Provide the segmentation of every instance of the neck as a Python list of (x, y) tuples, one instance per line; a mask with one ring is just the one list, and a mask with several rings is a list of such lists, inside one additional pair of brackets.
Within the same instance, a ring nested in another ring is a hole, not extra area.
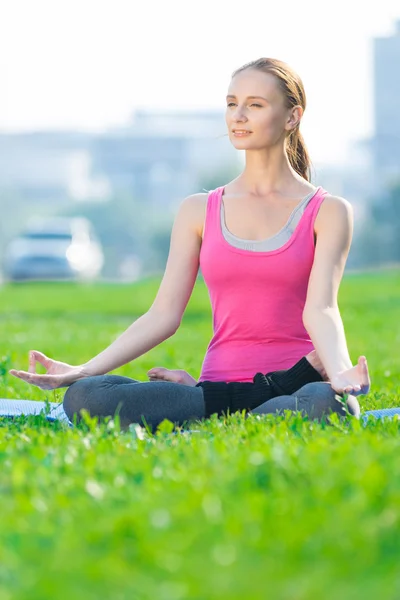
[(247, 192), (256, 196), (266, 196), (270, 194), (278, 192), (286, 194), (295, 193), (299, 188), (299, 183), (302, 187), (309, 185), (292, 167), (283, 146), (275, 147), (259, 150), (246, 150), (245, 167), (243, 172), (236, 181), (239, 185), (247, 190)]

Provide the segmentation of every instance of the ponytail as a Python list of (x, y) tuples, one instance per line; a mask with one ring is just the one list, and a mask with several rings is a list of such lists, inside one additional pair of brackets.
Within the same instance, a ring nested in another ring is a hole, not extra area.
[(311, 162), (302, 134), (297, 126), (294, 130), (292, 130), (286, 140), (286, 150), (289, 161), (293, 169), (307, 181), (310, 181), (310, 170)]

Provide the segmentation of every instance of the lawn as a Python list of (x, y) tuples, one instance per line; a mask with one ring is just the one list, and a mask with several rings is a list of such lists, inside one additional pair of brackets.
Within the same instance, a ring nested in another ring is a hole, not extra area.
[[(357, 421), (319, 425), (293, 415), (244, 418), (238, 414), (196, 425), (197, 433), (173, 435), (167, 425), (153, 436), (137, 426), (122, 434), (113, 422), (99, 427), (89, 420), (74, 430), (36, 418), (0, 421), (0, 600), (28, 599), (203, 600), (269, 599), (274, 600), (398, 599), (400, 595), (400, 426), (397, 421), (369, 423), (365, 428)], [(128, 286), (53, 284), (28, 284), (0, 287), (0, 397), (62, 400), (62, 390), (43, 392), (7, 375), (8, 367), (27, 368), (27, 351), (32, 348), (75, 365), (101, 351), (138, 316), (148, 309), (157, 290), (158, 280)], [(361, 399), (363, 410), (400, 405), (400, 272), (347, 276), (341, 288), (340, 305), (353, 362), (359, 354), (367, 355), (373, 383), (371, 393)], [(197, 377), (211, 331), (210, 311), (206, 289), (199, 280), (181, 326), (175, 336), (141, 358), (114, 372), (146, 380), (146, 370), (157, 365), (184, 368)]]

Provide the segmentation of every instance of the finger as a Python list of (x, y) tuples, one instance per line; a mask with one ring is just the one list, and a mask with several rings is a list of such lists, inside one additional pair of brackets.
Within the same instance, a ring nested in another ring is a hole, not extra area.
[(34, 353), (35, 352), (31, 351), (29, 353), (29, 366), (28, 371), (31, 373), (35, 373), (36, 371), (36, 363)]
[(364, 356), (363, 367), (363, 374), (364, 380), (363, 382), (369, 387), (371, 383), (369, 372), (367, 359)]
[(29, 383), (28, 378), (29, 378), (31, 374), (28, 372), (16, 370), (15, 371), (14, 369), (9, 371), (10, 374)]
[(157, 381), (165, 379), (162, 373), (161, 374), (157, 374), (149, 376), (150, 379), (154, 381)]
[(361, 373), (365, 376), (368, 377), (368, 368), (367, 361), (365, 356), (360, 356), (358, 360), (358, 365), (360, 368)]
[(369, 373), (367, 360), (365, 356), (360, 356), (358, 362), (358, 364), (360, 368), (360, 377), (361, 383), (362, 393), (368, 393), (368, 392), (370, 388), (371, 382)]
[(17, 370), (13, 369), (9, 371), (9, 373), (15, 376), (20, 378), (25, 377), (30, 377), (32, 374), (28, 372), (19, 370)]
[(348, 394), (352, 394), (354, 389), (354, 387), (349, 385), (349, 386), (344, 387), (343, 392), (344, 390), (344, 393)]
[(346, 390), (346, 388), (340, 385), (336, 385), (333, 383), (331, 383), (331, 386), (334, 391), (339, 394), (347, 393)]
[(51, 375), (41, 374), (35, 374), (24, 371), (13, 370), (9, 372), (29, 384), (34, 385), (43, 389), (53, 389), (58, 387), (59, 380), (55, 376)]
[(165, 368), (161, 367), (156, 367), (147, 372), (149, 377), (154, 377), (158, 379), (164, 379), (167, 372), (168, 374), (169, 370)]
[(32, 350), (31, 352), (34, 357), (34, 359), (44, 366), (45, 368), (49, 368), (48, 367), (51, 362), (51, 359), (41, 352), (40, 351)]

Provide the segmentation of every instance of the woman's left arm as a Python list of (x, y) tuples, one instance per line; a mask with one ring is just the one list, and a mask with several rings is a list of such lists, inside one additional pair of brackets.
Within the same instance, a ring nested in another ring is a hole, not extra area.
[(339, 288), (351, 244), (353, 229), (353, 211), (351, 205), (344, 199), (332, 196), (327, 196), (321, 206), (315, 222), (316, 245), (313, 265), (310, 276), (306, 302), (303, 314), (303, 323), (325, 368), (329, 380), (336, 391), (358, 394), (367, 392), (369, 388), (369, 379), (367, 365), (353, 369), (348, 349), (343, 325), (337, 301)]

